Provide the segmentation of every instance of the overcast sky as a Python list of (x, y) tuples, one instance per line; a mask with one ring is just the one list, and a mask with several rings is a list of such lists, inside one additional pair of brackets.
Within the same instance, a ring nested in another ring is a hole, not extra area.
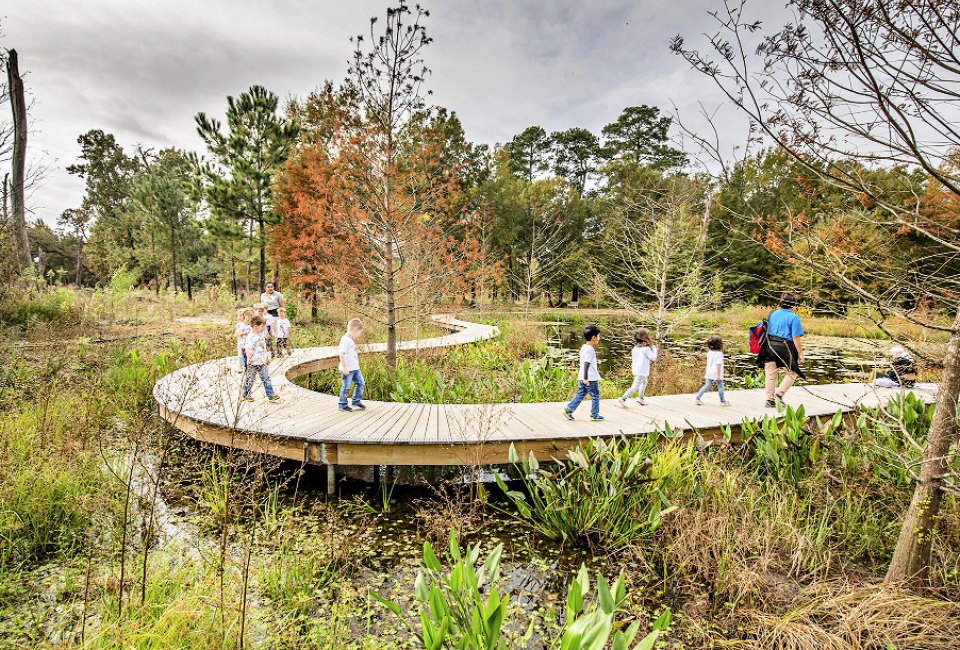
[[(197, 112), (223, 116), (227, 95), (237, 95), (253, 84), (262, 84), (282, 97), (306, 95), (326, 79), (343, 80), (351, 52), (349, 37), (367, 29), (369, 16), (384, 14), (384, 0), (166, 0), (157, 3), (144, 0), (22, 0), (7, 4), (0, 19), (3, 46), (17, 49), (33, 105), (30, 159), (44, 154), (53, 171), (31, 200), (34, 215), (53, 225), (62, 210), (79, 205), (84, 183), (64, 170), (79, 154), (78, 135), (94, 128), (113, 133), (124, 148), (174, 146), (194, 150), (202, 148), (193, 123)], [(550, 131), (579, 126), (598, 132), (627, 106), (649, 103), (669, 112), (675, 102), (685, 122), (693, 122), (698, 100), (713, 108), (722, 100), (710, 81), (691, 71), (681, 58), (668, 52), (669, 39), (678, 33), (697, 43), (703, 32), (716, 30), (708, 11), (719, 8), (722, 0), (446, 0), (426, 3), (432, 14), (426, 24), (434, 42), (425, 52), (435, 102), (458, 113), (471, 140), (492, 144), (505, 141), (534, 123)], [(786, 18), (780, 3), (754, 0), (747, 14), (778, 25)], [(741, 125), (731, 111), (722, 118), (732, 134)]]

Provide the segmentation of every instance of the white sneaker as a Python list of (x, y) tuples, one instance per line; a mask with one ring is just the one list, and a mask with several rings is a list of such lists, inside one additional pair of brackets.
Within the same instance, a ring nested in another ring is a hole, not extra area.
[(731, 402), (727, 401), (723, 401), (720, 405), (724, 407), (728, 407), (731, 406)]
[(695, 399), (695, 404), (698, 405), (698, 406), (703, 404), (702, 400), (700, 399)]
[(626, 400), (622, 397), (617, 400), (617, 405), (625, 409), (627, 408)]
[(645, 405), (645, 399), (641, 397), (637, 399), (637, 403), (642, 406)]

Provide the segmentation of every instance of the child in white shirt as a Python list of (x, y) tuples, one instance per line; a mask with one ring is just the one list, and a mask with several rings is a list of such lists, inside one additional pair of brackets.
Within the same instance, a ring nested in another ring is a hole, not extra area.
[(246, 369), (247, 363), (244, 348), (244, 343), (247, 336), (251, 331), (250, 320), (253, 314), (252, 310), (248, 308), (237, 309), (237, 321), (235, 327), (234, 337), (236, 338), (238, 355), (237, 360), (238, 368), (238, 372), (242, 372)]
[(725, 400), (723, 381), (723, 372), (724, 356), (722, 350), (722, 341), (721, 337), (714, 335), (709, 338), (707, 342), (708, 353), (707, 354), (707, 364), (705, 374), (705, 383), (696, 396), (695, 401), (696, 405), (701, 405), (703, 395), (710, 389), (713, 384), (716, 384), (719, 394), (720, 400), (722, 406), (729, 406), (729, 402)]
[(600, 342), (600, 328), (595, 325), (590, 325), (584, 328), (583, 334), (585, 342), (580, 351), (580, 369), (578, 375), (578, 389), (575, 395), (564, 409), (565, 417), (570, 420), (574, 419), (574, 412), (588, 393), (591, 398), (591, 421), (603, 421), (604, 417), (599, 414), (600, 402), (599, 382), (600, 378), (595, 346)]
[(626, 409), (626, 400), (633, 394), (637, 394), (637, 400), (640, 405), (645, 405), (644, 396), (649, 377), (651, 362), (656, 360), (658, 356), (657, 348), (652, 345), (649, 330), (642, 328), (634, 333), (635, 346), (632, 351), (632, 363), (631, 368), (634, 379), (631, 386), (618, 401), (619, 406)]
[(276, 347), (278, 356), (289, 355), (289, 348), (288, 343), (291, 324), (286, 315), (286, 311), (284, 307), (278, 308), (278, 316), (274, 323), (276, 335)]
[(242, 402), (254, 402), (251, 393), (255, 378), (259, 376), (264, 387), (269, 402), (278, 402), (280, 397), (275, 394), (270, 380), (268, 367), (269, 355), (265, 339), (265, 320), (258, 315), (251, 317), (251, 332), (247, 336), (244, 344), (247, 361), (247, 367), (243, 383)]
[[(339, 395), (339, 407), (341, 411), (349, 412), (356, 409), (363, 410), (367, 407), (361, 402), (365, 383), (360, 369), (358, 355), (355, 342), (363, 333), (363, 322), (355, 317), (348, 322), (347, 331), (341, 339), (339, 347), (339, 369), (341, 373), (342, 383)], [(348, 405), (347, 398), (351, 384), (355, 384), (355, 389), (352, 401), (352, 406)]]

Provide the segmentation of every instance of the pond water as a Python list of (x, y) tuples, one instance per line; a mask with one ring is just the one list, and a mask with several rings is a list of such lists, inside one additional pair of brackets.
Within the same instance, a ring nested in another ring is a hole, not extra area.
[[(832, 337), (806, 337), (804, 370), (810, 382), (824, 383), (863, 380), (881, 362), (883, 343), (878, 341), (865, 341)], [(632, 333), (637, 326), (629, 322), (601, 323), (601, 339), (598, 351), (600, 370), (607, 373), (628, 372), (633, 344)], [(558, 323), (547, 324), (549, 352), (564, 363), (575, 364), (583, 342), (582, 328), (571, 323)], [(716, 332), (691, 328), (684, 331), (669, 340), (667, 345), (674, 356), (682, 359), (705, 358), (707, 338)], [(755, 356), (748, 351), (748, 335), (745, 330), (739, 340), (725, 340), (726, 371), (729, 376), (739, 377), (756, 371)]]

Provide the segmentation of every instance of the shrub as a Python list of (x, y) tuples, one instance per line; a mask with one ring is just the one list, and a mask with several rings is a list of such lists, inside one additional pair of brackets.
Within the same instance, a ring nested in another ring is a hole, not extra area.
[(554, 470), (543, 469), (532, 452), (518, 467), (515, 448), (511, 447), (511, 459), (519, 471), (526, 493), (510, 490), (497, 475), (497, 482), (516, 508), (518, 518), (548, 538), (580, 545), (611, 547), (622, 546), (656, 531), (664, 515), (675, 509), (667, 498), (673, 482), (689, 479), (693, 453), (691, 446), (674, 443), (659, 448), (658, 435), (607, 440), (593, 439), (584, 447), (572, 449)]
[[(749, 462), (761, 477), (778, 481), (786, 481), (794, 485), (798, 484), (821, 459), (823, 445), (829, 442), (842, 423), (842, 412), (838, 411), (826, 424), (817, 418), (815, 431), (810, 429), (810, 423), (801, 404), (800, 408), (787, 407), (782, 419), (767, 417), (760, 421), (745, 419), (741, 425), (744, 452)], [(725, 436), (730, 437), (730, 430), (728, 426), (725, 430)]]
[(81, 311), (77, 305), (75, 293), (71, 289), (60, 288), (48, 291), (44, 291), (34, 295), (8, 294), (0, 302), (0, 324), (25, 328), (38, 323), (54, 323), (62, 325), (75, 325), (81, 323)]

